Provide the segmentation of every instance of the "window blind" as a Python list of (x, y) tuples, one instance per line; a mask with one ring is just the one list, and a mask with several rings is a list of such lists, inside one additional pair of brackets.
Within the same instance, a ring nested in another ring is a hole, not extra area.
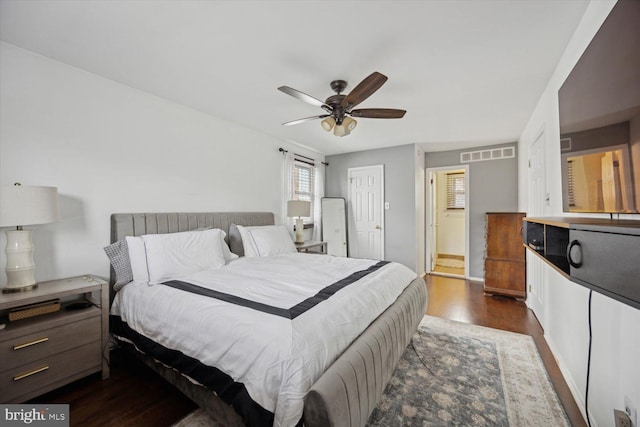
[(447, 209), (465, 209), (465, 173), (448, 173), (447, 176)]
[(303, 222), (306, 224), (312, 223), (314, 216), (314, 197), (315, 175), (315, 167), (307, 162), (295, 160), (294, 165), (294, 170), (292, 176), (293, 181), (292, 186), (294, 194), (292, 199), (312, 202), (311, 203), (310, 217), (303, 218)]
[(569, 160), (567, 163), (568, 171), (567, 169), (568, 175), (568, 203), (571, 208), (576, 206), (575, 198), (574, 185), (574, 178), (573, 161)]

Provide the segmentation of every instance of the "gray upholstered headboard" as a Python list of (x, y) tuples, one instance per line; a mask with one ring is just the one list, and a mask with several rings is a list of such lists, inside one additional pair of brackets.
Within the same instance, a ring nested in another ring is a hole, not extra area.
[[(269, 225), (274, 225), (274, 214), (270, 212), (206, 212), (204, 213), (116, 213), (111, 215), (111, 244), (128, 236), (139, 236), (147, 234), (154, 234), (169, 233), (193, 230), (205, 227), (219, 228), (225, 231), (229, 239), (229, 229), (231, 224), (250, 226)], [(110, 280), (110, 294), (113, 295), (113, 284), (115, 280), (114, 273), (112, 268)], [(237, 252), (233, 244), (231, 246), (232, 251)]]

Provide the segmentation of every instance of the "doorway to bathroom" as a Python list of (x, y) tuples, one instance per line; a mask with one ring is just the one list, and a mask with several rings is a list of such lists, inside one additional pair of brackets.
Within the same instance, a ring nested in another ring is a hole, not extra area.
[(468, 270), (468, 202), (469, 198), (467, 181), (468, 177), (468, 165), (450, 167), (428, 168), (426, 176), (428, 193), (427, 197), (428, 227), (426, 259), (427, 270), (433, 274), (461, 277), (466, 277)]

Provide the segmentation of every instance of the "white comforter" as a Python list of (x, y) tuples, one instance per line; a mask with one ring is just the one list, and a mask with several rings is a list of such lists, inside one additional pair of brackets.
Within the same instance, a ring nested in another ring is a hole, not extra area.
[[(177, 350), (209, 366), (216, 367), (244, 385), (253, 400), (275, 415), (274, 426), (292, 427), (301, 419), (305, 394), (319, 377), (364, 329), (393, 302), (416, 276), (414, 272), (400, 264), (390, 263), (343, 289), (292, 320), (253, 309), (161, 285), (129, 284), (119, 291), (112, 307), (112, 313), (121, 317), (132, 329), (166, 347)], [(289, 254), (271, 257), (241, 258), (218, 270), (210, 270), (185, 276), (180, 280), (272, 306), (288, 309), (314, 295), (324, 288), (352, 274), (374, 265), (375, 261), (306, 254)]]

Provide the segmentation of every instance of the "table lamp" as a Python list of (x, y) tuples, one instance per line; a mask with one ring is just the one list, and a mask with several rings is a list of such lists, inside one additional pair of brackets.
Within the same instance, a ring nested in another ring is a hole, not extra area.
[(295, 243), (303, 243), (304, 241), (303, 231), (304, 227), (302, 217), (310, 217), (310, 212), (311, 204), (309, 201), (295, 200), (289, 200), (287, 203), (287, 217), (297, 217), (296, 221), (295, 232)]
[(0, 227), (15, 227), (16, 230), (6, 230), (7, 238), (6, 249), (7, 263), (6, 267), (7, 283), (6, 287), (1, 289), (3, 293), (26, 291), (37, 288), (35, 277), (35, 265), (33, 257), (33, 250), (32, 231), (23, 229), (23, 225), (34, 225), (55, 222), (58, 218), (58, 200), (56, 187), (32, 186), (24, 186), (17, 183), (12, 186), (0, 186)]

